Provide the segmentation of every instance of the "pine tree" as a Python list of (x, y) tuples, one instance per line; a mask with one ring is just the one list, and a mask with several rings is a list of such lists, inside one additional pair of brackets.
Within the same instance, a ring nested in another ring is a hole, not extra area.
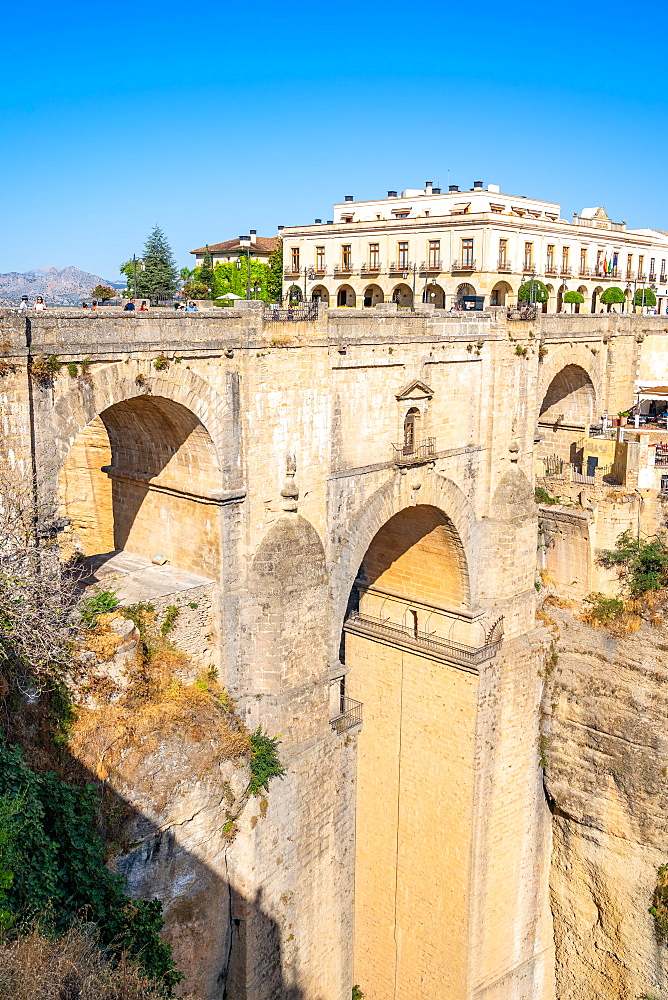
[(178, 284), (178, 274), (174, 257), (170, 246), (163, 231), (156, 225), (146, 241), (142, 260), (143, 268), (137, 268), (137, 294), (155, 301), (159, 298), (167, 298), (175, 294)]
[(207, 243), (203, 257), (202, 263), (199, 270), (198, 281), (205, 285), (209, 291), (212, 290), (214, 278), (212, 254)]
[(268, 298), (272, 301), (282, 301), (283, 269), (283, 248), (282, 241), (278, 239), (277, 244), (268, 261), (268, 272), (266, 285)]

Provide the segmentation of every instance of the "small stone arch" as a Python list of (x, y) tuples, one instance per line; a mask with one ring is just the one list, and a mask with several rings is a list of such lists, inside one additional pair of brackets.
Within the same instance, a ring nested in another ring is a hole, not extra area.
[(596, 313), (598, 310), (598, 306), (600, 302), (600, 295), (602, 294), (603, 290), (602, 286), (598, 286), (592, 291), (591, 304), (591, 313)]
[(581, 368), (586, 374), (593, 386), (596, 401), (598, 406), (602, 406), (602, 394), (601, 377), (597, 360), (601, 354), (595, 355), (584, 345), (576, 343), (572, 345), (563, 345), (556, 349), (548, 348), (548, 353), (541, 365), (540, 380), (537, 393), (537, 408), (540, 413), (548, 388), (559, 372), (569, 366), (575, 366)]
[(293, 284), (288, 288), (287, 295), (287, 299), (289, 303), (297, 302), (301, 302), (303, 298), (303, 292), (299, 285)]
[(441, 309), (445, 308), (446, 297), (445, 292), (441, 285), (432, 282), (425, 287), (423, 295), (423, 301), (428, 304), (433, 304), (437, 309)]
[(577, 290), (583, 297), (583, 304), (577, 303), (576, 302), (574, 311), (578, 314), (582, 311), (586, 311), (587, 300), (588, 294), (588, 290), (586, 286), (580, 285)]
[(329, 306), (329, 292), (325, 285), (319, 284), (314, 286), (311, 292), (311, 300), (315, 302), (321, 302), (324, 306)]
[(559, 287), (557, 291), (556, 302), (556, 312), (561, 313), (564, 307), (564, 301), (563, 297), (568, 290), (568, 286), (564, 283)]
[(409, 285), (405, 283), (400, 283), (394, 287), (391, 293), (391, 301), (396, 302), (399, 307), (411, 307), (413, 304), (413, 294)]
[(365, 289), (363, 295), (363, 307), (374, 307), (378, 304), (384, 302), (384, 294), (382, 288), (376, 284), (370, 284)]
[[(490, 294), (490, 305), (495, 306), (502, 306), (509, 305), (508, 296), (513, 294), (512, 286), (506, 281), (498, 281), (493, 287)], [(467, 292), (461, 294), (471, 294)]]
[(337, 307), (345, 307), (354, 308), (356, 305), (356, 293), (352, 286), (348, 284), (343, 284), (338, 287), (336, 294), (336, 303)]
[(477, 293), (475, 288), (472, 284), (468, 282), (464, 282), (459, 285), (456, 290), (456, 300), (460, 300), (464, 296), (475, 296)]

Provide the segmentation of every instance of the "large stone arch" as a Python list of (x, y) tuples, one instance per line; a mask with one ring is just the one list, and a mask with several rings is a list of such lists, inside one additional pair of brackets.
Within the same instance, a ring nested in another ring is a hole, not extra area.
[(165, 398), (190, 410), (204, 426), (213, 441), (222, 474), (231, 469), (230, 445), (231, 419), (236, 383), (231, 386), (230, 398), (225, 398), (200, 376), (180, 365), (172, 364), (168, 371), (157, 371), (149, 361), (128, 361), (105, 366), (84, 380), (79, 380), (57, 400), (51, 414), (51, 426), (49, 430), (49, 465), (58, 468), (62, 465), (73, 443), (82, 430), (104, 411), (117, 403), (148, 395)]
[[(346, 538), (332, 558), (331, 587), (332, 614), (330, 637), (330, 657), (333, 664), (337, 659), (341, 632), (351, 590), (359, 568), (372, 541), (383, 526), (396, 514), (416, 504), (434, 507), (445, 515), (451, 523), (460, 545), (467, 578), (467, 598), (470, 607), (477, 606), (478, 576), (476, 560), (478, 526), (471, 504), (456, 484), (433, 471), (421, 469), (418, 474), (414, 471), (380, 488), (367, 502), (352, 523)], [(418, 481), (421, 487), (415, 489)]]
[(537, 394), (537, 417), (541, 412), (545, 396), (552, 382), (561, 371), (570, 366), (575, 366), (580, 368), (585, 372), (592, 384), (595, 394), (596, 405), (600, 408), (602, 404), (602, 379), (598, 359), (600, 355), (594, 355), (590, 349), (581, 344), (561, 345), (555, 349), (546, 344), (548, 353), (545, 359), (540, 366), (540, 375)]

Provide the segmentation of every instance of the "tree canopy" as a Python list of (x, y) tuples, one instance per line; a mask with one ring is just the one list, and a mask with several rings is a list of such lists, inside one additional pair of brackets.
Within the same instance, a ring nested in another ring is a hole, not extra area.
[[(178, 274), (172, 250), (163, 231), (156, 224), (146, 241), (142, 258), (136, 262), (136, 295), (155, 301), (161, 298), (168, 298), (174, 295), (178, 286)], [(133, 295), (135, 290), (135, 261), (129, 260), (120, 265), (120, 270), (127, 278), (127, 291)]]
[(656, 296), (654, 292), (651, 288), (641, 288), (636, 290), (634, 298), (634, 304), (638, 306), (643, 306), (654, 307), (656, 304)]
[(626, 300), (626, 296), (622, 289), (616, 286), (612, 286), (605, 289), (600, 296), (601, 303), (607, 305), (624, 303)]
[(584, 296), (580, 292), (576, 291), (567, 291), (564, 295), (564, 302), (571, 304), (582, 304), (584, 301)]
[(116, 294), (115, 290), (112, 287), (99, 284), (91, 290), (90, 295), (99, 300), (106, 301), (113, 298)]
[(282, 240), (278, 239), (276, 247), (269, 259), (268, 263), (267, 294), (270, 301), (281, 301), (282, 297), (283, 267), (283, 247)]
[(546, 286), (539, 280), (533, 279), (533, 296), (531, 290), (531, 282), (527, 281), (521, 285), (518, 291), (518, 301), (531, 301), (539, 303), (547, 302), (549, 298), (549, 292)]

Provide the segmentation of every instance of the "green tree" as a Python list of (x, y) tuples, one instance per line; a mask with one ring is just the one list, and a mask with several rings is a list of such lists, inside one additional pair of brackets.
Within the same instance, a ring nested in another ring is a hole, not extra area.
[(102, 301), (107, 301), (115, 297), (116, 293), (114, 289), (109, 286), (98, 284), (90, 293), (91, 297), (95, 298)]
[[(214, 274), (212, 295), (216, 299), (230, 292), (245, 299), (247, 292), (248, 277), (247, 272), (247, 259), (244, 255), (240, 260), (241, 266), (237, 268), (236, 263), (217, 263), (214, 268)], [(269, 274), (269, 269), (267, 264), (251, 256), (250, 261), (250, 281), (251, 297), (267, 301), (268, 297), (267, 283)]]
[(564, 302), (565, 302), (571, 305), (571, 312), (575, 311), (574, 310), (574, 305), (578, 304), (582, 304), (584, 301), (584, 296), (580, 292), (576, 291), (567, 291), (564, 295)]
[[(533, 279), (533, 301), (537, 303), (547, 302), (549, 298), (549, 292), (546, 286), (539, 280)], [(531, 282), (527, 281), (521, 285), (518, 291), (518, 301), (530, 302), (531, 292)]]
[(267, 296), (270, 301), (280, 302), (282, 298), (283, 270), (283, 245), (282, 240), (278, 239), (276, 247), (269, 258), (268, 265), (267, 288)]
[(204, 253), (202, 263), (198, 269), (198, 282), (206, 286), (207, 290), (211, 291), (213, 287), (214, 275), (213, 262), (211, 253), (207, 244)]
[(654, 307), (656, 304), (656, 296), (652, 288), (641, 288), (636, 290), (634, 298), (634, 305), (641, 306)]
[(602, 293), (600, 299), (601, 303), (607, 306), (607, 311), (610, 312), (611, 305), (616, 304), (623, 304), (626, 300), (626, 296), (622, 289), (616, 286), (612, 286), (605, 289)]
[(80, 788), (63, 781), (52, 772), (38, 774), (29, 767), (19, 749), (0, 742), (0, 914), (16, 922), (40, 919), (59, 934), (76, 921), (83, 919), (96, 922), (103, 943), (115, 954), (126, 951), (135, 956), (146, 973), (161, 983), (169, 994), (181, 977), (176, 971), (170, 948), (158, 935), (163, 927), (159, 900), (135, 902), (124, 895), (124, 879), (106, 868), (104, 845), (95, 828), (99, 805), (95, 787)]
[[(172, 251), (163, 231), (156, 225), (146, 241), (142, 258), (136, 261), (136, 296), (156, 301), (160, 298), (168, 298), (176, 293), (178, 285), (178, 274)], [(129, 260), (120, 265), (120, 272), (127, 277), (126, 295), (134, 295), (135, 285), (135, 261)]]

